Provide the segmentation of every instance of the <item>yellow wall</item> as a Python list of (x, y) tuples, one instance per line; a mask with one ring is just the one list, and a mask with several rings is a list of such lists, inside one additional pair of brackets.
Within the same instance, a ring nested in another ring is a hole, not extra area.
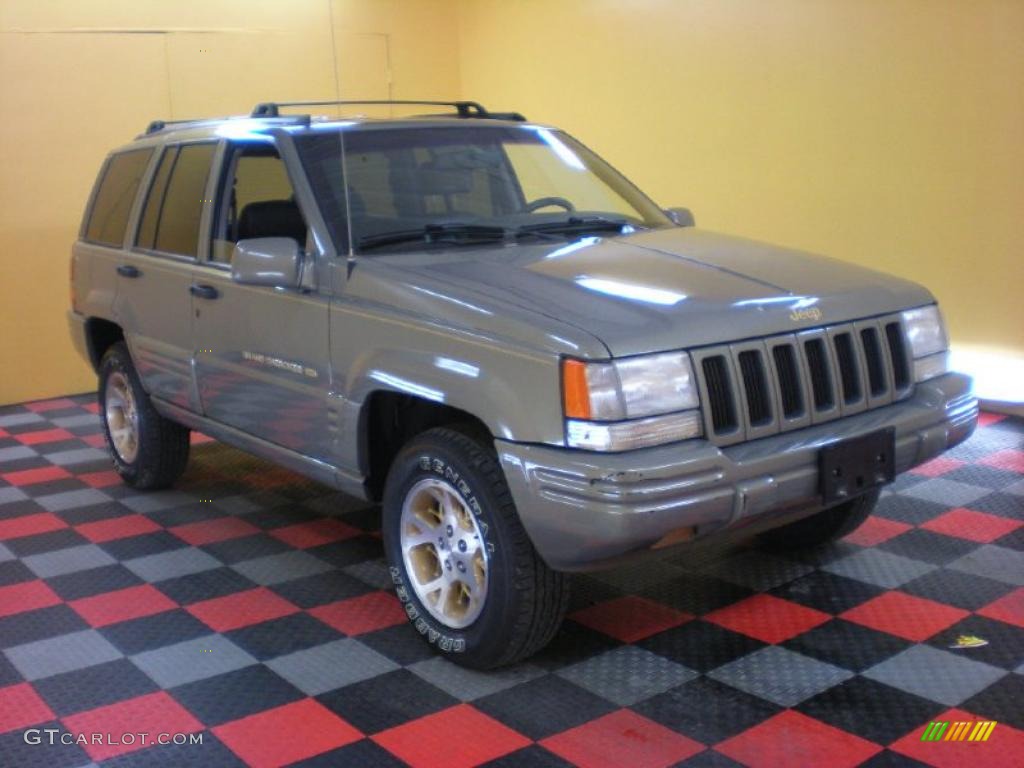
[(457, 29), (456, 4), (432, 0), (111, 0), (0, 0), (0, 404), (94, 389), (96, 377), (70, 346), (65, 318), (68, 301), (68, 257), (86, 200), (105, 153), (132, 138), (154, 118), (182, 118), (246, 112), (257, 102), (275, 99), (457, 97), (459, 90), (457, 48), (427, 31), (434, 28)]
[(937, 295), (952, 327), (954, 343), (998, 345), (1024, 357), (1024, 2), (1017, 0), (531, 0), (464, 0), (460, 9), (463, 95), (565, 127), (628, 175), (663, 204), (691, 206), (700, 226), (821, 252), (924, 282)]
[(957, 342), (1002, 347), (1024, 357), (1024, 86), (1024, 2), (1013, 0), (443, 0), (0, 0), (0, 404), (94, 388), (93, 375), (72, 351), (66, 334), (67, 258), (87, 194), (106, 150), (135, 136), (149, 120), (243, 112), (260, 100), (321, 97), (472, 98), (562, 126), (592, 146), (666, 205), (689, 205), (702, 226), (816, 250), (923, 281), (940, 297)]

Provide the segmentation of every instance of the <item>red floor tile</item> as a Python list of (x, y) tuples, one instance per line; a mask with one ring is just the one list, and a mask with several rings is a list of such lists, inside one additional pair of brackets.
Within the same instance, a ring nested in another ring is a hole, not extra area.
[(1024, 450), (1012, 449), (1007, 449), (991, 454), (978, 461), (977, 463), (997, 468), (1024, 474)]
[(63, 440), (74, 439), (74, 435), (66, 430), (62, 429), (51, 429), (45, 430), (21, 433), (13, 437), (24, 445), (34, 445), (55, 442)]
[(76, 531), (94, 543), (100, 543), (122, 539), (162, 530), (161, 526), (149, 518), (139, 514), (132, 514), (125, 516), (81, 524), (75, 527)]
[(102, 448), (106, 447), (105, 439), (102, 433), (96, 433), (79, 438), (84, 442), (91, 447)]
[(46, 466), (39, 468), (11, 472), (0, 475), (0, 479), (11, 485), (18, 486), (24, 486), (71, 477), (70, 473), (62, 467), (56, 466)]
[(379, 591), (317, 607), (309, 610), (310, 614), (330, 626), (348, 635), (357, 635), (404, 623), (408, 619), (396, 597), (392, 593)]
[(123, 482), (117, 472), (112, 470), (96, 472), (83, 474), (77, 476), (79, 480), (94, 488), (102, 488), (120, 484)]
[[(72, 734), (104, 734), (103, 743), (94, 744), (87, 741), (81, 745), (91, 759), (96, 761), (139, 750), (156, 744), (161, 734), (194, 733), (203, 730), (203, 725), (166, 692), (157, 692), (62, 718), (63, 723)], [(145, 744), (140, 734), (146, 734)]]
[(627, 643), (635, 642), (649, 636), (682, 624), (692, 619), (692, 615), (678, 611), (657, 602), (639, 596), (625, 596), (579, 610), (569, 616), (572, 620)]
[(467, 704), (462, 704), (381, 732), (372, 737), (373, 741), (416, 768), (469, 768), (500, 757), (530, 744), (530, 740)]
[(704, 619), (734, 631), (742, 633), (768, 643), (780, 643), (828, 621), (832, 617), (825, 613), (809, 608), (766, 594), (759, 594), (717, 610), (704, 616)]
[(624, 765), (633, 768), (662, 768), (686, 759), (704, 750), (704, 745), (624, 708), (539, 742), (545, 748), (581, 768), (617, 768)]
[(47, 584), (40, 580), (34, 580), (0, 587), (0, 617), (25, 612), (55, 605), (62, 602), (60, 598)]
[(999, 414), (988, 412), (982, 412), (979, 414), (978, 425), (980, 427), (989, 426), (1002, 421), (1007, 417), (1003, 414)]
[[(1018, 768), (1024, 764), (1024, 732), (998, 721), (986, 742), (955, 741), (922, 741), (921, 736), (929, 723), (922, 723), (920, 727), (891, 744), (889, 748), (895, 752), (937, 768)], [(950, 722), (950, 729), (955, 722), (974, 722), (988, 719), (963, 710), (951, 709), (934, 717), (933, 722)]]
[(51, 512), (40, 512), (42, 513), (31, 514), (0, 521), (0, 541), (2, 541), (49, 532), (67, 527), (66, 523)]
[(168, 529), (172, 533), (193, 546), (198, 546), (260, 533), (260, 529), (248, 522), (236, 517), (226, 516), (226, 517), (186, 524)]
[(99, 413), (99, 407), (98, 403), (94, 402), (90, 402), (83, 406), (82, 405), (83, 409), (92, 413), (97, 414)]
[(68, 605), (93, 627), (100, 627), (128, 620), (156, 614), (176, 608), (177, 604), (153, 586), (146, 584), (105, 593), (72, 601)]
[(252, 768), (274, 768), (318, 755), (357, 741), (363, 736), (360, 732), (321, 704), (311, 699), (305, 699), (214, 727), (213, 733)]
[(967, 462), (953, 458), (940, 456), (917, 467), (911, 470), (911, 474), (933, 477), (938, 477), (960, 467), (964, 466)]
[(67, 398), (58, 398), (49, 400), (32, 402), (24, 404), (24, 407), (33, 412), (40, 413), (55, 410), (78, 407), (75, 402)]
[(295, 605), (264, 587), (260, 587), (247, 591), (195, 603), (186, 607), (187, 611), (217, 632), (224, 632), (282, 617), (300, 611)]
[(970, 612), (930, 600), (891, 590), (841, 614), (840, 618), (913, 641), (921, 642), (968, 616)]
[(926, 522), (920, 527), (928, 530), (981, 543), (990, 543), (1024, 525), (1024, 521), (1006, 518), (965, 508), (956, 508)]
[(279, 528), (269, 531), (270, 535), (294, 547), (304, 549), (351, 538), (360, 534), (360, 530), (339, 520), (328, 518), (309, 521)]
[(1017, 589), (977, 611), (977, 614), (993, 619), (1024, 628), (1024, 587)]
[(850, 534), (845, 537), (844, 541), (867, 547), (874, 546), (894, 537), (912, 528), (912, 525), (872, 515), (863, 524)]
[(882, 750), (881, 746), (792, 710), (787, 710), (715, 746), (715, 750), (751, 768), (776, 768), (783, 765), (789, 768), (845, 768), (858, 765)]
[(15, 685), (0, 688), (0, 733), (5, 733), (55, 719), (54, 714), (29, 683), (22, 683)]

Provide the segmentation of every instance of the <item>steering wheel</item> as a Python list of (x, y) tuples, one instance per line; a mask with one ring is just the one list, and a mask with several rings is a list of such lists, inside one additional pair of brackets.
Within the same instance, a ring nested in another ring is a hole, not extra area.
[(523, 211), (527, 213), (532, 213), (542, 208), (550, 206), (556, 206), (564, 208), (567, 212), (572, 212), (576, 210), (574, 204), (565, 198), (556, 196), (547, 196), (536, 199), (529, 203), (524, 207)]

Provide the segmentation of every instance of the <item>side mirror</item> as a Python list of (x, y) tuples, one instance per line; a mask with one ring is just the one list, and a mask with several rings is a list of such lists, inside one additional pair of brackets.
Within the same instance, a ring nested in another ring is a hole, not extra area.
[(678, 207), (665, 209), (665, 213), (677, 226), (684, 227), (690, 227), (695, 226), (695, 221), (693, 213), (688, 208)]
[(266, 237), (241, 240), (234, 247), (231, 265), (232, 280), (242, 284), (260, 285), (295, 288), (300, 286), (302, 255), (299, 245), (294, 239), (285, 237)]

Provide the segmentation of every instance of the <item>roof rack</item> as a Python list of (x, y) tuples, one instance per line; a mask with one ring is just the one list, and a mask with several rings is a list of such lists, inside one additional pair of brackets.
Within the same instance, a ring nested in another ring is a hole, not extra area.
[(354, 105), (398, 105), (443, 106), (454, 107), (459, 118), (491, 119), (525, 121), (525, 117), (517, 112), (491, 112), (476, 101), (434, 101), (412, 100), (326, 100), (320, 101), (270, 102), (256, 104), (250, 117), (280, 117), (280, 107), (300, 107)]

